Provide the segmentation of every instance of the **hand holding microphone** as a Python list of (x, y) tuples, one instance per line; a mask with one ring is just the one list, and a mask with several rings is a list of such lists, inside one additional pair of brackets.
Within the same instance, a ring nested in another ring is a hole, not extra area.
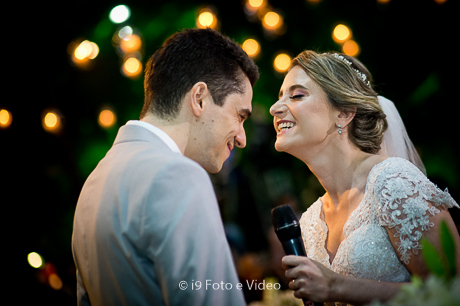
[[(275, 208), (271, 211), (272, 218), (272, 222), (274, 227), (275, 232), (282, 245), (286, 255), (307, 256), (301, 235), (300, 225), (295, 213), (290, 205), (282, 205)], [(318, 306), (323, 304), (321, 303), (314, 303), (303, 298), (304, 305), (313, 305)]]

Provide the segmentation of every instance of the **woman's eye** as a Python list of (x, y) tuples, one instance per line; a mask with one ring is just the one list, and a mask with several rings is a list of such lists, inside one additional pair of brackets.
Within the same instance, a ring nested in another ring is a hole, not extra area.
[(289, 98), (292, 100), (294, 100), (299, 99), (305, 96), (302, 94), (298, 94), (300, 95), (294, 95)]

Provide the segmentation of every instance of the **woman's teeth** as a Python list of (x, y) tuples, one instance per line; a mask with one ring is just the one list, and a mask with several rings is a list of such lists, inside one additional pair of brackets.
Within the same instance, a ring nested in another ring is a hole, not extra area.
[(278, 129), (280, 132), (286, 130), (287, 130), (295, 126), (296, 125), (292, 122), (284, 122), (278, 125)]

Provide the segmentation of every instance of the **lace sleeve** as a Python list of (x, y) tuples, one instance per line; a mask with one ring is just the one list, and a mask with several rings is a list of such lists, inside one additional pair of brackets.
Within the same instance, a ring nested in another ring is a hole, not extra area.
[(395, 244), (401, 256), (401, 261), (408, 265), (412, 253), (417, 254), (422, 247), (419, 243), (424, 231), (428, 231), (434, 225), (430, 218), (440, 212), (440, 208), (445, 207), (450, 208), (454, 206), (459, 207), (450, 195), (447, 190), (443, 191), (426, 178), (423, 173), (408, 161), (398, 160), (382, 170), (377, 179), (375, 188), (377, 199), (379, 203), (379, 211), (378, 215), (380, 225), (387, 227), (397, 240)]

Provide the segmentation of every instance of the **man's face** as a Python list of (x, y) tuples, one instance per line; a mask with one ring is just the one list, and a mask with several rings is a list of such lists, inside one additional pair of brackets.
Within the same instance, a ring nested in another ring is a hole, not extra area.
[(200, 127), (201, 139), (198, 150), (197, 155), (194, 159), (204, 167), (208, 172), (215, 173), (220, 171), (225, 160), (230, 156), (231, 151), (235, 146), (243, 149), (246, 145), (246, 137), (243, 125), (244, 121), (248, 118), (252, 110), (251, 102), (253, 93), (249, 80), (245, 77), (244, 84), (244, 91), (242, 94), (236, 93), (229, 94), (225, 99), (223, 106), (218, 106), (212, 102), (208, 104), (208, 108), (205, 115), (202, 119), (202, 126)]

